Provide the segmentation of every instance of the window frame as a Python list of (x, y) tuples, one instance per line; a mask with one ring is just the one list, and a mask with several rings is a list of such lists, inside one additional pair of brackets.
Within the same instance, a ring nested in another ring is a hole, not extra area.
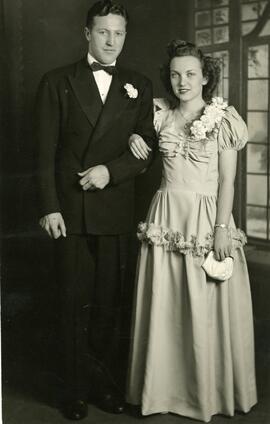
[[(248, 48), (253, 45), (269, 44), (269, 56), (270, 54), (270, 36), (259, 36), (260, 33), (270, 18), (270, 1), (266, 6), (256, 25), (252, 31), (246, 35), (242, 35), (242, 29), (241, 10), (243, 2), (240, 0), (229, 0), (228, 4), (229, 10), (229, 41), (225, 43), (215, 44), (200, 47), (204, 53), (213, 53), (218, 51), (227, 50), (229, 53), (229, 104), (233, 104), (245, 121), (247, 122), (247, 110), (248, 62)], [(246, 212), (247, 204), (247, 148), (238, 153), (238, 166), (236, 178), (235, 189), (234, 208), (233, 212), (236, 224), (246, 232), (247, 228), (246, 222), (247, 216)], [(269, 199), (270, 172), (269, 156), (270, 142), (270, 90), (269, 93), (268, 118), (268, 167), (267, 172), (268, 176), (267, 185), (267, 194), (269, 207), (267, 207), (267, 235), (268, 239), (263, 239), (251, 236), (248, 236), (248, 241), (250, 245), (266, 248), (270, 247), (269, 227), (270, 211)], [(188, 34), (189, 38), (196, 43), (196, 36), (195, 15), (198, 10), (207, 10), (195, 8), (195, 0), (193, 0), (191, 12), (189, 21), (191, 24)], [(269, 91), (270, 89), (270, 68), (269, 70)], [(212, 21), (210, 28), (214, 26)], [(215, 8), (211, 6), (211, 11)]]

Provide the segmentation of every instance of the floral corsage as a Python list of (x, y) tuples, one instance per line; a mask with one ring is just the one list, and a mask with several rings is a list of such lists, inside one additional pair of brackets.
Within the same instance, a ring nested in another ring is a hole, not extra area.
[(202, 140), (206, 138), (206, 135), (211, 133), (220, 123), (225, 114), (225, 110), (228, 106), (227, 102), (222, 99), (224, 98), (218, 97), (214, 97), (209, 105), (206, 106), (204, 112), (200, 118), (200, 119), (193, 121), (193, 122), (190, 128), (191, 136), (196, 140)]

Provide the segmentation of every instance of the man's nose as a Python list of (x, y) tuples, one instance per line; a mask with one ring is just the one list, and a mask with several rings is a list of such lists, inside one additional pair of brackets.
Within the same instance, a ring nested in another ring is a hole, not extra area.
[(107, 45), (112, 46), (114, 45), (114, 35), (112, 34), (108, 34), (107, 39), (106, 41)]

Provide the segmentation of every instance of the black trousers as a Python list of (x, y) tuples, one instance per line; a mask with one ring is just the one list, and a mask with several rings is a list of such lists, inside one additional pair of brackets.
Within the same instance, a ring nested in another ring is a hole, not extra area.
[[(103, 236), (95, 235), (69, 235), (66, 239), (62, 237), (56, 240), (56, 262), (61, 308), (61, 347), (64, 369), (64, 379), (68, 398), (86, 399), (92, 384), (96, 383), (90, 379), (96, 364), (100, 364), (113, 379), (117, 380), (121, 367), (125, 366), (126, 359), (122, 356), (126, 349), (121, 347), (121, 341), (127, 337), (127, 326), (130, 316), (132, 291), (127, 274), (130, 239), (128, 235)], [(126, 325), (125, 330), (122, 324)]]

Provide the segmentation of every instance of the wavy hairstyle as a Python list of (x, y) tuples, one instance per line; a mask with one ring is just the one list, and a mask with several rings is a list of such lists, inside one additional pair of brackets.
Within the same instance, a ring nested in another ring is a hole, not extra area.
[(173, 92), (170, 79), (170, 64), (173, 58), (177, 57), (190, 56), (196, 57), (200, 61), (202, 69), (203, 76), (207, 78), (208, 80), (207, 84), (203, 86), (202, 97), (206, 102), (210, 102), (212, 98), (214, 90), (215, 90), (219, 81), (221, 69), (220, 68), (220, 60), (204, 55), (201, 50), (197, 48), (195, 44), (182, 40), (173, 40), (167, 45), (167, 50), (168, 60), (162, 65), (160, 69), (160, 73), (161, 79), (165, 87), (168, 92), (174, 100), (173, 104), (177, 100), (179, 101)]
[(125, 19), (126, 23), (127, 24), (129, 20), (129, 16), (127, 11), (125, 7), (122, 5), (113, 1), (109, 0), (100, 0), (93, 4), (93, 5), (88, 11), (86, 22), (86, 25), (90, 30), (93, 26), (94, 18), (97, 16), (106, 16), (109, 14), (115, 14), (121, 16)]

